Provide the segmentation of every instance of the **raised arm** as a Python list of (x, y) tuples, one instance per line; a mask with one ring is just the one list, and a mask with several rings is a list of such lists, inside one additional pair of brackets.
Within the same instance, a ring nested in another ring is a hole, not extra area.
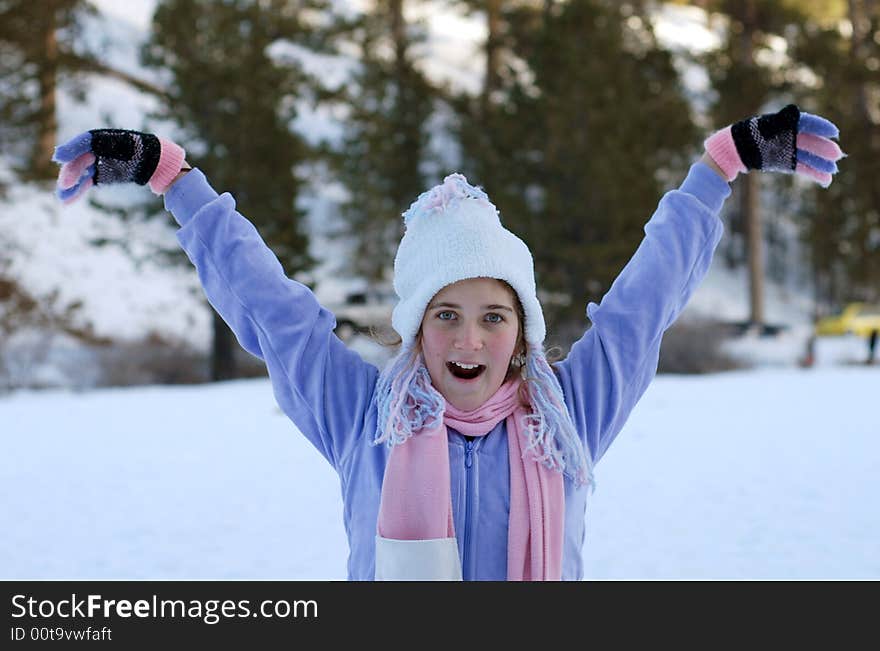
[[(187, 166), (180, 155), (161, 184), (150, 187), (158, 194), (165, 193), (165, 205), (181, 226), (176, 236), (197, 270), (209, 302), (232, 329), (243, 348), (266, 362), (277, 403), (335, 468), (351, 447), (362, 442), (363, 422), (371, 403), (378, 370), (348, 349), (334, 334), (335, 318), (320, 306), (310, 289), (286, 276), (278, 260), (260, 237), (254, 226), (237, 211), (232, 195), (215, 193), (200, 170), (180, 171)], [(106, 134), (98, 138), (81, 135), (59, 148), (55, 158), (64, 163), (59, 179), (59, 195), (66, 200), (80, 196), (92, 182), (139, 182), (152, 176), (137, 156), (144, 134), (117, 131), (111, 148), (99, 144)]]
[(645, 228), (645, 238), (599, 304), (590, 303), (586, 312), (593, 326), (573, 346), (566, 360), (556, 365), (566, 398), (579, 432), (583, 433), (594, 463), (606, 452), (656, 372), (662, 335), (672, 325), (707, 272), (723, 230), (718, 216), (723, 203), (730, 193), (729, 183), (740, 173), (752, 170), (796, 172), (827, 187), (843, 153), (829, 138), (838, 136), (836, 127), (825, 119), (802, 112), (792, 105), (778, 113), (748, 118), (713, 134), (706, 142), (706, 154), (692, 166), (680, 188), (665, 194)]
[(730, 191), (728, 184), (704, 162), (694, 164), (681, 186), (665, 195), (645, 227), (645, 235), (635, 254), (625, 266), (599, 304), (590, 303), (586, 310), (592, 326), (572, 347), (566, 359), (556, 365), (567, 401), (578, 430), (585, 436), (594, 464), (604, 454), (656, 372), (662, 334), (675, 320), (709, 267), (723, 230), (718, 214)]

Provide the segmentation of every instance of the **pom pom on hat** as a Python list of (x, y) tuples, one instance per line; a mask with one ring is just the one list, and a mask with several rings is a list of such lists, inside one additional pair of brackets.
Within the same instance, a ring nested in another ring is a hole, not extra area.
[(421, 194), (403, 215), (406, 228), (394, 261), (394, 288), (400, 300), (392, 313), (392, 325), (401, 337), (405, 346), (411, 346), (419, 330), (425, 310), (430, 301), (443, 287), (464, 279), (483, 277), (504, 280), (516, 291), (525, 313), (524, 335), (529, 344), (542, 344), (545, 336), (545, 324), (541, 307), (536, 294), (533, 260), (529, 248), (521, 239), (503, 227), (497, 210), (484, 191), (469, 184), (463, 175), (456, 173), (446, 177), (442, 183)]

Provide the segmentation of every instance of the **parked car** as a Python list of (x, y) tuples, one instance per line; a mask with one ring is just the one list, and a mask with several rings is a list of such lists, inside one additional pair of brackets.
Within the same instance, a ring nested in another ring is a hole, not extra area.
[(341, 304), (326, 306), (333, 312), (337, 322), (336, 334), (345, 342), (358, 333), (367, 333), (371, 328), (380, 327), (390, 327), (392, 309), (396, 302), (396, 296), (390, 288), (370, 288), (359, 291), (354, 291), (347, 293)]
[(880, 331), (880, 305), (857, 302), (846, 305), (839, 314), (819, 319), (815, 326), (815, 333), (819, 336), (833, 336), (853, 334), (863, 337), (869, 337), (871, 333)]

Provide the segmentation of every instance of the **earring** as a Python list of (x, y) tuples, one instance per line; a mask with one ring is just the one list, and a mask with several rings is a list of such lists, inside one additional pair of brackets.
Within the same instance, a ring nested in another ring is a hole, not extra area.
[(511, 358), (511, 366), (515, 368), (519, 368), (522, 379), (526, 379), (526, 357), (524, 353), (519, 353), (521, 354), (516, 355)]

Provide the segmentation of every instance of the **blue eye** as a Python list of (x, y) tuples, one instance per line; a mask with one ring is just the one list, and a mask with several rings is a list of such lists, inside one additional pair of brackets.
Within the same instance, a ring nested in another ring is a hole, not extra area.
[(494, 313), (490, 313), (485, 317), (492, 323), (500, 323), (504, 321), (504, 318), (500, 314)]
[(454, 313), (450, 311), (442, 311), (437, 313), (437, 318), (441, 320), (450, 320), (454, 317)]

